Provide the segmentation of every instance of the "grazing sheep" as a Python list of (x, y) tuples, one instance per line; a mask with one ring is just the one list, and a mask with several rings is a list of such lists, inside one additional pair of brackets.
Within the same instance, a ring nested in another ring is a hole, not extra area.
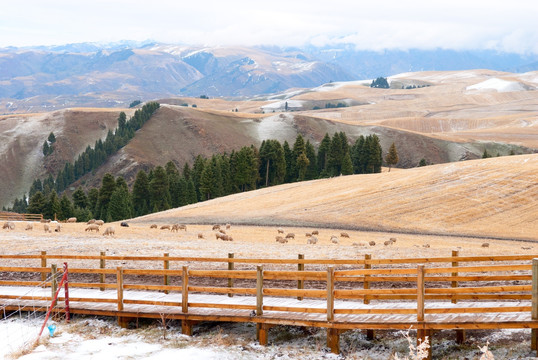
[(277, 231), (279, 234), (284, 234), (284, 229), (280, 228), (278, 228)]
[(125, 222), (121, 222), (120, 225), (120, 226), (125, 227), (129, 227), (129, 224), (128, 223), (124, 221)]
[(14, 230), (15, 228), (15, 223), (14, 223), (10, 221), (3, 223), (3, 229)]
[(159, 227), (155, 224), (151, 224), (153, 225), (150, 225), (150, 229), (156, 229)]
[(27, 223), (26, 226), (25, 230), (33, 230), (33, 224), (31, 223)]
[(341, 232), (340, 235), (342, 238), (349, 238), (351, 237), (347, 234), (349, 233), (344, 232)]
[(305, 233), (306, 238), (307, 237), (311, 237), (313, 235), (310, 233)]
[(288, 233), (285, 238), (287, 239), (292, 238), (294, 239), (295, 238), (295, 234), (293, 233)]
[(77, 218), (76, 217), (72, 217), (68, 219), (67, 218), (67, 223), (75, 223), (77, 222)]
[(281, 236), (276, 236), (276, 242), (282, 243), (286, 243), (289, 241)]
[(222, 229), (218, 229), (218, 232), (222, 234), (226, 234), (226, 231)]
[(91, 224), (86, 227), (85, 231), (91, 231), (89, 232), (94, 231), (99, 232), (99, 225), (98, 225), (94, 223), (95, 224)]
[(430, 244), (424, 244), (423, 247), (426, 248), (430, 248)]
[(216, 240), (220, 239), (224, 241), (233, 241), (233, 238), (230, 236), (225, 234), (219, 233), (214, 234), (216, 235)]
[(213, 225), (212, 229), (213, 231), (218, 230), (220, 230), (220, 225), (216, 224), (217, 225)]
[(312, 233), (312, 235), (319, 235), (319, 231), (317, 230), (313, 230)]
[(529, 250), (532, 248), (530, 247), (520, 247), (524, 250)]
[(94, 219), (92, 219), (88, 221), (87, 224), (88, 225), (93, 224), (97, 221)]
[(331, 236), (331, 237), (330, 241), (334, 244), (339, 244), (339, 239), (335, 236)]
[(393, 244), (393, 242), (389, 240), (387, 241), (385, 241), (384, 244), (385, 246), (389, 246)]
[(200, 239), (205, 239), (204, 235), (202, 234), (204, 233), (199, 233), (197, 235), (199, 240)]
[(162, 230), (171, 230), (171, 229), (170, 225), (164, 225), (159, 228)]
[(43, 225), (45, 233), (50, 233), (51, 231), (50, 232), (50, 228), (49, 224), (44, 224), (44, 227)]
[(102, 220), (96, 220), (95, 223), (96, 224), (99, 226), (100, 226), (104, 225), (104, 221)]
[(103, 234), (103, 236), (112, 235), (116, 234), (115, 233), (115, 229), (114, 228), (109, 226), (110, 227), (107, 227)]
[(389, 240), (394, 243), (398, 240), (397, 239), (393, 237), (389, 239)]
[(227, 223), (225, 227), (226, 227), (226, 231), (227, 230), (231, 229), (231, 224)]
[(316, 236), (312, 236), (307, 240), (307, 244), (317, 244), (318, 240)]
[(49, 219), (41, 219), (40, 222), (43, 223), (49, 223), (52, 221)]
[(54, 230), (56, 232), (61, 232), (61, 225), (59, 224), (57, 224)]
[(369, 244), (371, 246), (375, 246), (376, 245), (375, 241), (370, 241)]
[(485, 248), (488, 247), (489, 247), (489, 243), (483, 243), (481, 246)]
[(177, 232), (179, 228), (179, 224), (173, 224), (170, 230), (173, 232)]
[(179, 224), (179, 230), (183, 230), (187, 231), (187, 226), (183, 224)]

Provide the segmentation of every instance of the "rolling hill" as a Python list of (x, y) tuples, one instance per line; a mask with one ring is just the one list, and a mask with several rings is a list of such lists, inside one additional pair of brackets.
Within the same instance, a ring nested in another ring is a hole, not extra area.
[(233, 195), (141, 217), (131, 221), (139, 224), (180, 222), (197, 224), (226, 223), (278, 226), (294, 226), (321, 227), (418, 234), (482, 237), (538, 241), (538, 204), (535, 200), (538, 196), (538, 154), (483, 159), (366, 175), (354, 175), (282, 185)]
[[(292, 144), (297, 134), (301, 134), (317, 146), (325, 134), (343, 130), (352, 141), (361, 135), (377, 134), (385, 151), (394, 141), (400, 156), (399, 167), (415, 167), (422, 158), (433, 164), (480, 158), (485, 149), (492, 155), (501, 155), (530, 153), (538, 149), (538, 131), (537, 72), (521, 74), (502, 73), (488, 70), (475, 70), (459, 72), (428, 72), (403, 74), (389, 78), (393, 89), (373, 89), (361, 82), (334, 82), (306, 90), (294, 90), (256, 100), (228, 101), (222, 99), (178, 98), (160, 99), (161, 107), (136, 135), (130, 143), (113, 156), (98, 170), (84, 177), (75, 185), (96, 186), (106, 172), (125, 176), (130, 184), (138, 170), (164, 164), (171, 159), (181, 166), (199, 154), (209, 156), (217, 152), (228, 152), (253, 144), (257, 146), (265, 139), (275, 138)], [(54, 174), (68, 161), (73, 161), (84, 149), (116, 127), (120, 109), (86, 109), (74, 108), (55, 112), (20, 115), (8, 115), (0, 117), (0, 154), (3, 170), (0, 174), (0, 205), (5, 206), (28, 190), (35, 177), (45, 177), (48, 170)], [(40, 150), (51, 130), (57, 136), (56, 151), (45, 159)], [(326, 104), (346, 103), (347, 107), (326, 109)], [(286, 102), (290, 111), (285, 111)], [(130, 115), (133, 110), (124, 110)], [(407, 87), (429, 85), (417, 88)]]

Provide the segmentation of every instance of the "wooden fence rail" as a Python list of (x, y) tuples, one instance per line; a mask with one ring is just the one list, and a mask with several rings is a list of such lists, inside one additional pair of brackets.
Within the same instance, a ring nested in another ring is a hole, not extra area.
[[(0, 266), (0, 273), (9, 273), (13, 279), (19, 274), (33, 273), (46, 280), (0, 280), (0, 303), (7, 308), (19, 302), (52, 301), (51, 291), (35, 296), (15, 295), (13, 288), (44, 286), (55, 289), (55, 264), (45, 268), (46, 260), (60, 260), (71, 259), (84, 262), (85, 266), (70, 268), (71, 313), (88, 313), (117, 316), (121, 324), (131, 317), (154, 317), (163, 313), (183, 321), (182, 330), (191, 333), (193, 322), (201, 320), (256, 322), (259, 342), (266, 343), (268, 326), (282, 324), (324, 327), (328, 329), (328, 344), (334, 352), (338, 351), (338, 335), (346, 329), (417, 328), (420, 340), (431, 335), (431, 329), (499, 328), (506, 327), (538, 328), (538, 260), (529, 261), (529, 256), (493, 256), (428, 258), (424, 263), (417, 263), (416, 259), (386, 259), (382, 262), (375, 262), (369, 255), (363, 260), (310, 260), (301, 255), (296, 259), (238, 259), (231, 254), (225, 258), (191, 258), (169, 256), (135, 257), (110, 256), (48, 255), (43, 252), (38, 255), (0, 255), (0, 265), (12, 259), (25, 260), (29, 263), (39, 259), (41, 266)], [(154, 261), (160, 268), (137, 268), (141, 261)], [(255, 264), (254, 260), (260, 260), (254, 268), (236, 269), (234, 263)], [(297, 270), (275, 269), (275, 265), (298, 265)], [(127, 266), (105, 268), (107, 264), (120, 260)], [(208, 262), (224, 264), (225, 269), (215, 269)], [(500, 313), (508, 317), (506, 321), (494, 321)], [(316, 270), (304, 270), (305, 264), (316, 265)], [(532, 331), (532, 340), (535, 345), (538, 332)], [(445, 262), (453, 266), (431, 266)], [(327, 265), (324, 270), (319, 270), (320, 265)], [(488, 263), (478, 267), (475, 263)], [(354, 263), (355, 268), (347, 268)]]

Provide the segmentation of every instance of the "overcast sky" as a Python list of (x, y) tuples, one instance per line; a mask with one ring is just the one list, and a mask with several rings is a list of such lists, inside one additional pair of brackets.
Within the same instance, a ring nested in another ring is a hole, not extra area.
[(83, 42), (110, 42), (122, 40), (152, 40), (160, 42), (205, 45), (262, 45), (297, 46), (307, 44), (321, 45), (340, 43), (353, 43), (360, 49), (382, 50), (387, 49), (431, 48), (466, 49), (493, 49), (519, 53), (538, 52), (538, 0), (479, 0), (372, 0), (368, 1), (356, 0), (274, 0), (268, 1), (244, 0), (203, 0), (199, 1), (169, 0), (140, 1), (136, 0), (6, 0), (0, 7), (0, 46), (50, 45)]

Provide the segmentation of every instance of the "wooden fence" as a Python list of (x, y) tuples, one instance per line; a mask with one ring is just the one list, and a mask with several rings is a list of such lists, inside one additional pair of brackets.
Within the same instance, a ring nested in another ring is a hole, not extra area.
[(43, 215), (41, 214), (23, 214), (8, 212), (0, 212), (0, 221), (39, 221), (43, 220)]
[[(115, 256), (102, 252), (98, 255), (57, 255), (44, 253), (32, 255), (0, 255), (0, 265), (16, 259), (35, 266), (0, 266), (0, 273), (36, 273), (38, 278), (26, 280), (0, 280), (0, 302), (9, 307), (9, 301), (51, 301), (51, 295), (27, 296), (7, 295), (7, 287), (48, 286), (54, 291), (54, 281), (46, 281), (48, 274), (56, 272), (56, 266), (47, 267), (52, 260), (83, 262), (83, 267), (69, 267), (70, 306), (72, 313), (78, 313), (117, 316), (122, 326), (133, 317), (157, 318), (163, 314), (182, 321), (182, 330), (189, 335), (195, 321), (244, 321), (256, 323), (258, 340), (265, 345), (269, 328), (278, 324), (322, 327), (327, 329), (327, 343), (333, 352), (339, 352), (339, 336), (344, 330), (365, 329), (371, 338), (375, 329), (418, 329), (417, 338), (422, 341), (433, 334), (432, 330), (457, 329), (459, 342), (465, 339), (464, 329), (532, 328), (532, 348), (536, 349), (538, 321), (538, 259), (538, 255), (476, 256), (460, 256), (456, 250), (449, 257), (392, 259), (373, 259), (369, 254), (361, 259), (307, 259), (301, 254), (295, 259), (241, 259), (229, 253), (227, 258), (208, 258), (164, 256)], [(144, 292), (152, 295), (148, 297), (134, 295)], [(74, 289), (83, 289), (78, 296)], [(242, 263), (243, 269), (235, 268)]]

